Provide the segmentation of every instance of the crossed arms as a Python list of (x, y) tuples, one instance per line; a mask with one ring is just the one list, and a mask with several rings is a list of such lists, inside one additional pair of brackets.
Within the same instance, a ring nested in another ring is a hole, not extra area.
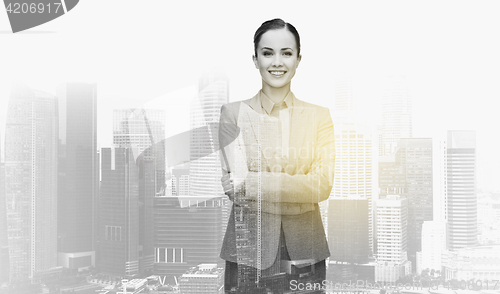
[(271, 172), (268, 166), (258, 170), (248, 169), (244, 152), (238, 153), (242, 145), (237, 143), (240, 136), (238, 126), (239, 105), (234, 103), (222, 106), (219, 133), (219, 140), (223, 154), (222, 167), (223, 173), (222, 182), (225, 192), (234, 203), (241, 200), (252, 201), (257, 200), (260, 185), (260, 198), (268, 205), (281, 205), (281, 214), (296, 214), (314, 210), (314, 204), (328, 199), (333, 183), (335, 155), (334, 135), (333, 124), (328, 109), (320, 107), (315, 107), (314, 127), (315, 131), (310, 137), (313, 150), (305, 161), (306, 165), (298, 169), (296, 167), (292, 168), (293, 172), (286, 172), (287, 168), (283, 167), (282, 172)]

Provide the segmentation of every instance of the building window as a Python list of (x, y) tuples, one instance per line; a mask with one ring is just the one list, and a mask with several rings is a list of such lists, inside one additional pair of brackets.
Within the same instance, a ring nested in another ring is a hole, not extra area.
[(185, 256), (185, 250), (182, 248), (155, 248), (155, 262), (158, 263), (186, 263)]

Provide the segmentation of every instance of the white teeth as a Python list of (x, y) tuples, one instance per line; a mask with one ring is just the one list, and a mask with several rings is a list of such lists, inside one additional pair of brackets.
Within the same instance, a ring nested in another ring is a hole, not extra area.
[(281, 76), (285, 74), (285, 72), (279, 71), (270, 71), (271, 74), (277, 76)]

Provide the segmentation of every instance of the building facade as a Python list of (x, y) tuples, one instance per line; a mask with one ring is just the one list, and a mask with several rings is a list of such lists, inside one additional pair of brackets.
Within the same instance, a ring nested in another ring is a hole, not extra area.
[(420, 254), (421, 258), (421, 262), (417, 266), (417, 273), (420, 274), (422, 270), (427, 269), (441, 270), (442, 266), (442, 257), (443, 251), (445, 251), (447, 247), (447, 226), (446, 222), (442, 221), (424, 221), (422, 228), (422, 246)]
[(191, 268), (182, 275), (179, 280), (179, 288), (181, 293), (190, 294), (224, 294), (224, 269), (216, 266), (218, 264), (201, 264)]
[(398, 140), (396, 149), (393, 154), (383, 156), (379, 158), (379, 198), (383, 199), (388, 195), (397, 194), (408, 199), (408, 257), (414, 266), (416, 265), (416, 253), (421, 251), (422, 233), (422, 225), (424, 221), (433, 221), (433, 160), (432, 139), (422, 138), (403, 138)]
[[(369, 125), (357, 116), (357, 111), (355, 97), (355, 84), (352, 78), (348, 77), (337, 77), (334, 82), (334, 106), (332, 113), (335, 131), (335, 166), (334, 181), (330, 197), (333, 198), (350, 198), (357, 199), (362, 198), (367, 200), (368, 207), (367, 211), (368, 231), (368, 238), (369, 246), (372, 256), (374, 249), (373, 193), (373, 156), (374, 150), (373, 131)], [(329, 219), (325, 228), (329, 232), (328, 226), (334, 223)]]
[(448, 131), (447, 136), (446, 169), (447, 195), (446, 195), (448, 231), (448, 248), (453, 251), (462, 248), (476, 246), (478, 233), (477, 222), (477, 205), (476, 182), (476, 146), (475, 131)]
[(139, 234), (138, 238), (139, 244), (139, 271), (142, 273), (151, 273), (153, 269), (154, 257), (153, 233), (154, 229), (153, 218), (153, 199), (158, 195), (164, 195), (166, 187), (165, 136), (165, 111), (156, 109), (142, 109), (122, 109), (114, 111), (114, 116), (113, 141), (116, 147), (127, 148), (131, 148), (135, 162), (138, 168), (138, 174), (139, 196), (138, 200), (139, 214)]
[[(483, 290), (484, 288), (494, 289), (500, 279), (500, 245), (493, 245), (489, 246), (482, 246), (462, 248), (454, 251), (447, 251), (443, 258), (443, 274), (446, 281), (453, 280), (463, 281), (462, 280), (468, 281), (472, 280), (474, 285), (481, 285)], [(490, 283), (487, 287), (485, 283)], [(477, 282), (482, 280), (481, 284)]]
[(368, 240), (369, 236), (368, 208), (368, 200), (364, 198), (337, 198), (329, 198), (328, 218), (332, 225), (328, 227), (328, 243), (331, 255), (329, 258), (330, 263), (335, 262), (354, 264), (363, 264), (369, 262), (369, 257), (372, 255)]
[(407, 254), (408, 242), (407, 235), (408, 213), (408, 200), (397, 195), (389, 195), (384, 199), (379, 199), (376, 204), (377, 230), (377, 253), (375, 271), (375, 281), (382, 282), (394, 282), (403, 277), (411, 273), (411, 262), (408, 261)]
[(57, 99), (49, 94), (33, 90), (21, 85), (13, 85), (8, 108), (5, 139), (5, 188), (7, 219), (7, 234), (9, 250), (10, 280), (21, 280), (30, 279), (35, 280), (57, 267), (57, 184), (58, 124)]
[(100, 256), (97, 266), (100, 271), (107, 274), (125, 277), (132, 277), (139, 274), (139, 196), (138, 169), (133, 156), (134, 152), (128, 148), (102, 148), (101, 153), (101, 169), (102, 177), (101, 182), (100, 205), (100, 215), (99, 246)]
[(95, 265), (95, 255), (97, 219), (95, 212), (97, 204), (99, 189), (99, 165), (97, 149), (97, 84), (75, 83), (67, 83), (59, 86), (57, 94), (59, 101), (59, 150), (58, 165), (59, 169), (58, 178), (58, 258), (59, 265), (69, 268), (76, 269)]

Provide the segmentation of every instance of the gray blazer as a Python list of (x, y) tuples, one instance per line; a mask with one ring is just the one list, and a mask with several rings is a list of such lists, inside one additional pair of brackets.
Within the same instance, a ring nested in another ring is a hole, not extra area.
[[(277, 126), (262, 110), (260, 92), (251, 99), (222, 105), (220, 121), (219, 136), (220, 145), (224, 146), (222, 165), (223, 173), (230, 172), (238, 189), (233, 200), (233, 205), (220, 255), (225, 260), (239, 263), (262, 269), (270, 267), (276, 259), (281, 228), (283, 229), (285, 241), (291, 260), (323, 260), (330, 255), (320, 214), (318, 203), (328, 199), (333, 185), (335, 154), (333, 123), (328, 109), (299, 100), (292, 95), (293, 107), (289, 108), (289, 146), (282, 146)], [(258, 218), (259, 196), (261, 216)], [(283, 152), (287, 153), (283, 160)]]

